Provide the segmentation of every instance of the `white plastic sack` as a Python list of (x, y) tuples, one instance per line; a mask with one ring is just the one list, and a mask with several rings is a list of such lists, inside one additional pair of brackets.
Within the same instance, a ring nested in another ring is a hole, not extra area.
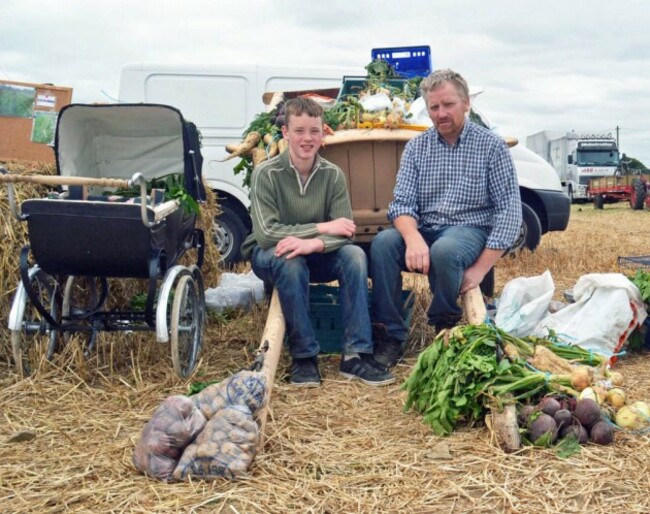
[(360, 99), (359, 102), (363, 107), (364, 111), (369, 112), (376, 112), (386, 110), (392, 110), (393, 104), (390, 98), (387, 94), (382, 92), (383, 93), (376, 93), (371, 95), (367, 95)]
[(550, 314), (540, 321), (532, 334), (538, 336), (546, 336), (550, 328), (561, 338), (567, 342), (608, 357), (612, 356), (618, 352), (633, 330), (644, 322), (647, 316), (643, 301), (639, 291), (624, 275), (616, 273), (590, 274), (582, 276), (573, 288), (573, 294), (575, 301), (556, 313)]
[(498, 302), (495, 324), (503, 330), (517, 337), (524, 337), (530, 335), (537, 325), (547, 314), (554, 292), (555, 288), (549, 269), (541, 275), (532, 277), (520, 277), (512, 280), (507, 283)]
[(265, 294), (263, 281), (256, 276), (251, 270), (248, 274), (224, 273), (221, 276), (218, 287), (206, 289), (205, 294), (206, 305), (207, 309), (220, 312), (227, 308), (239, 308), (248, 309), (253, 305), (263, 301)]
[(430, 127), (433, 123), (428, 114), (427, 108), (423, 97), (419, 97), (411, 103), (405, 121), (407, 124)]

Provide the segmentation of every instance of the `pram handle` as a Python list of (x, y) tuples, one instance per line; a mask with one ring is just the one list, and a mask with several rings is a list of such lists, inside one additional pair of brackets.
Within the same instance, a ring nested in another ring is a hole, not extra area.
[(39, 184), (57, 186), (62, 185), (85, 186), (113, 187), (120, 188), (127, 188), (131, 186), (130, 181), (122, 179), (101, 178), (79, 177), (52, 175), (28, 175), (0, 174), (0, 183), (24, 183)]
[[(125, 188), (130, 188), (136, 185), (139, 185), (141, 197), (141, 218), (144, 225), (149, 228), (154, 226), (160, 221), (157, 219), (152, 222), (148, 221), (147, 202), (146, 180), (141, 173), (135, 173), (130, 180), (105, 178), (78, 177), (54, 175), (10, 175), (4, 167), (0, 167), (0, 183), (8, 183), (8, 197), (11, 210), (15, 218), (23, 222), (27, 217), (21, 213), (16, 204), (13, 186), (14, 183), (27, 183), (57, 186), (61, 185), (76, 186), (91, 186)], [(164, 213), (165, 214), (169, 211), (171, 206), (167, 206)], [(163, 216), (163, 212), (158, 214), (157, 218)]]

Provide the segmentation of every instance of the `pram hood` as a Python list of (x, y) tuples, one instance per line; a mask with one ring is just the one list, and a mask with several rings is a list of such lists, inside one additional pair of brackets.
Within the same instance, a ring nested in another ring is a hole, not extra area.
[(189, 194), (199, 201), (205, 200), (205, 191), (202, 181), (202, 160), (199, 134), (195, 125), (185, 120), (180, 111), (171, 106), (155, 104), (114, 104), (102, 105), (70, 104), (61, 110), (58, 118), (54, 149), (56, 157), (57, 173), (63, 176), (78, 176), (96, 178), (113, 178), (130, 179), (134, 173), (140, 172), (148, 180), (172, 174), (184, 175), (184, 185)]

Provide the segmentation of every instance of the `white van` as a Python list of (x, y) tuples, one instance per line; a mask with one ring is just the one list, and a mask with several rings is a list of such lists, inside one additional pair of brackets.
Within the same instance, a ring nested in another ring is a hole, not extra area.
[(149, 63), (133, 63), (123, 66), (120, 80), (119, 101), (127, 103), (152, 103), (172, 105), (180, 110), (186, 119), (195, 123), (202, 135), (203, 176), (217, 196), (222, 214), (215, 220), (216, 242), (225, 262), (232, 263), (240, 260), (240, 244), (252, 228), (249, 213), (249, 190), (242, 184), (243, 174), (234, 174), (233, 169), (239, 159), (221, 162), (229, 154), (224, 150), (227, 144), (239, 142), (243, 133), (257, 114), (266, 110), (262, 95), (266, 92), (295, 91), (332, 88), (338, 90), (345, 75), (365, 76), (365, 70), (350, 68), (280, 68), (260, 66), (184, 66)]
[[(195, 123), (202, 134), (203, 174), (211, 188), (217, 195), (222, 213), (215, 221), (215, 240), (226, 264), (240, 261), (240, 246), (251, 229), (249, 191), (242, 183), (243, 175), (232, 172), (237, 160), (219, 162), (228, 155), (224, 148), (227, 144), (239, 142), (244, 132), (256, 115), (267, 110), (263, 100), (264, 93), (321, 89), (340, 89), (344, 76), (366, 76), (365, 70), (344, 68), (303, 68), (295, 69), (258, 66), (224, 67), (196, 67), (153, 64), (129, 64), (122, 69), (119, 96), (120, 102), (135, 103), (146, 102), (172, 105), (180, 110), (186, 119)], [(566, 229), (570, 212), (570, 199), (564, 194), (556, 173), (548, 163), (521, 144), (516, 144), (511, 150), (517, 171), (522, 201), (524, 225), (517, 246), (535, 249), (545, 232)], [(478, 121), (489, 127), (489, 121), (477, 111)]]

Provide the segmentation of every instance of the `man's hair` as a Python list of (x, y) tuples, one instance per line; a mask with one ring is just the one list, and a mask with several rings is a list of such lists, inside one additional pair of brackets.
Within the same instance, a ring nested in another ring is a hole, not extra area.
[(437, 89), (445, 83), (449, 83), (453, 85), (460, 97), (464, 100), (469, 101), (469, 88), (464, 78), (458, 73), (450, 69), (441, 69), (433, 72), (422, 81), (420, 85), (420, 91), (425, 100), (428, 93)]
[(300, 116), (304, 114), (314, 118), (319, 117), (323, 120), (324, 111), (321, 105), (311, 99), (303, 97), (296, 97), (296, 98), (289, 100), (285, 103), (285, 125), (288, 127), (291, 116)]

